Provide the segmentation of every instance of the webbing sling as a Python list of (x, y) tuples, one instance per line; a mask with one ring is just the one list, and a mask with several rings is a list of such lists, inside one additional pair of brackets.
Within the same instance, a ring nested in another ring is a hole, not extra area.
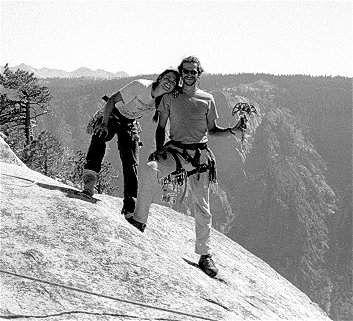
[[(196, 168), (190, 171), (187, 171), (187, 177), (195, 174), (199, 174), (204, 172), (209, 171), (209, 178), (210, 182), (216, 182), (216, 175), (215, 160), (212, 151), (208, 147), (206, 143), (184, 144), (179, 142), (173, 141), (169, 141), (166, 146), (173, 145), (183, 150), (181, 153), (178, 149), (168, 148), (168, 151), (172, 154), (175, 159), (176, 163), (176, 171), (172, 173), (174, 175), (179, 174), (183, 169), (181, 162), (178, 155), (179, 155), (192, 164)], [(201, 150), (206, 150), (208, 154), (208, 164), (200, 164)], [(192, 158), (187, 151), (188, 150), (195, 150), (195, 154)]]

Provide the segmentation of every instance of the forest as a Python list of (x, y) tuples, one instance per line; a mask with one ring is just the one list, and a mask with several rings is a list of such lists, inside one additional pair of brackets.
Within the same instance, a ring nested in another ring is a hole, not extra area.
[[(353, 318), (352, 262), (352, 78), (300, 75), (244, 74), (204, 74), (198, 86), (214, 95), (219, 115), (217, 122), (220, 126), (234, 125), (237, 120), (232, 114), (232, 108), (237, 102), (244, 101), (254, 105), (259, 113), (250, 118), (248, 126), (249, 139), (245, 142), (230, 138), (210, 138), (209, 144), (217, 159), (218, 182), (211, 196), (211, 206), (214, 227), (262, 259), (306, 294), (330, 315), (333, 320), (349, 320)], [(102, 96), (112, 94), (135, 78), (155, 79), (156, 75), (110, 79), (70, 78), (37, 79), (28, 73), (20, 70), (13, 72), (5, 67), (4, 72), (0, 76), (0, 130), (6, 137), (6, 141), (21, 159), (31, 168), (76, 187), (81, 188), (81, 173), (90, 137), (86, 132), (86, 127), (94, 112), (103, 106)], [(109, 144), (96, 192), (122, 197), (121, 169), (115, 138)], [(143, 145), (140, 151), (140, 162), (144, 162), (154, 149), (154, 137), (155, 125), (151, 119), (141, 119)], [(186, 197), (175, 209), (189, 215), (190, 200)]]

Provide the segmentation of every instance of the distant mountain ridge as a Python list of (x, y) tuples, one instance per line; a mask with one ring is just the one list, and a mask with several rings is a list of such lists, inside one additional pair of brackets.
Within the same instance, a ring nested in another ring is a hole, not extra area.
[(45, 67), (37, 69), (23, 63), (17, 66), (11, 67), (9, 68), (14, 71), (19, 69), (33, 73), (36, 78), (75, 78), (82, 77), (95, 78), (108, 79), (128, 77), (130, 76), (124, 71), (120, 71), (113, 73), (100, 69), (92, 70), (86, 67), (81, 67), (73, 71), (69, 72), (63, 70), (46, 68)]

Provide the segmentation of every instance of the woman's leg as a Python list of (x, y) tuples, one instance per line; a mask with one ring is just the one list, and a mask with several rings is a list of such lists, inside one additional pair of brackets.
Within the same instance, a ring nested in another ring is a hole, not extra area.
[[(106, 143), (112, 139), (116, 132), (116, 124), (113, 119), (109, 120), (108, 127), (108, 133), (106, 137), (101, 137), (98, 135), (92, 135), (92, 136), (86, 157), (86, 163), (84, 167), (82, 178), (84, 183), (84, 192), (92, 197), (94, 193), (94, 187), (96, 183), (98, 175), (101, 169), (101, 165), (105, 154), (106, 147)], [(99, 124), (102, 118), (101, 118), (96, 122)]]
[(119, 127), (118, 136), (118, 147), (122, 164), (123, 175), (124, 189), (123, 195), (124, 195), (122, 212), (126, 217), (132, 216), (135, 208), (135, 200), (137, 196), (138, 182), (138, 173), (137, 168), (139, 161), (139, 140), (140, 140), (137, 128), (135, 124), (129, 125), (123, 125)]

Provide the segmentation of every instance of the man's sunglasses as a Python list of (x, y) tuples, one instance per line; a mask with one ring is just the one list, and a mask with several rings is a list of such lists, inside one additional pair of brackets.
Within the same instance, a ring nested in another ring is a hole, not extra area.
[(184, 69), (183, 67), (182, 71), (184, 74), (188, 74), (197, 75), (198, 73), (198, 71), (196, 70), (192, 70)]

